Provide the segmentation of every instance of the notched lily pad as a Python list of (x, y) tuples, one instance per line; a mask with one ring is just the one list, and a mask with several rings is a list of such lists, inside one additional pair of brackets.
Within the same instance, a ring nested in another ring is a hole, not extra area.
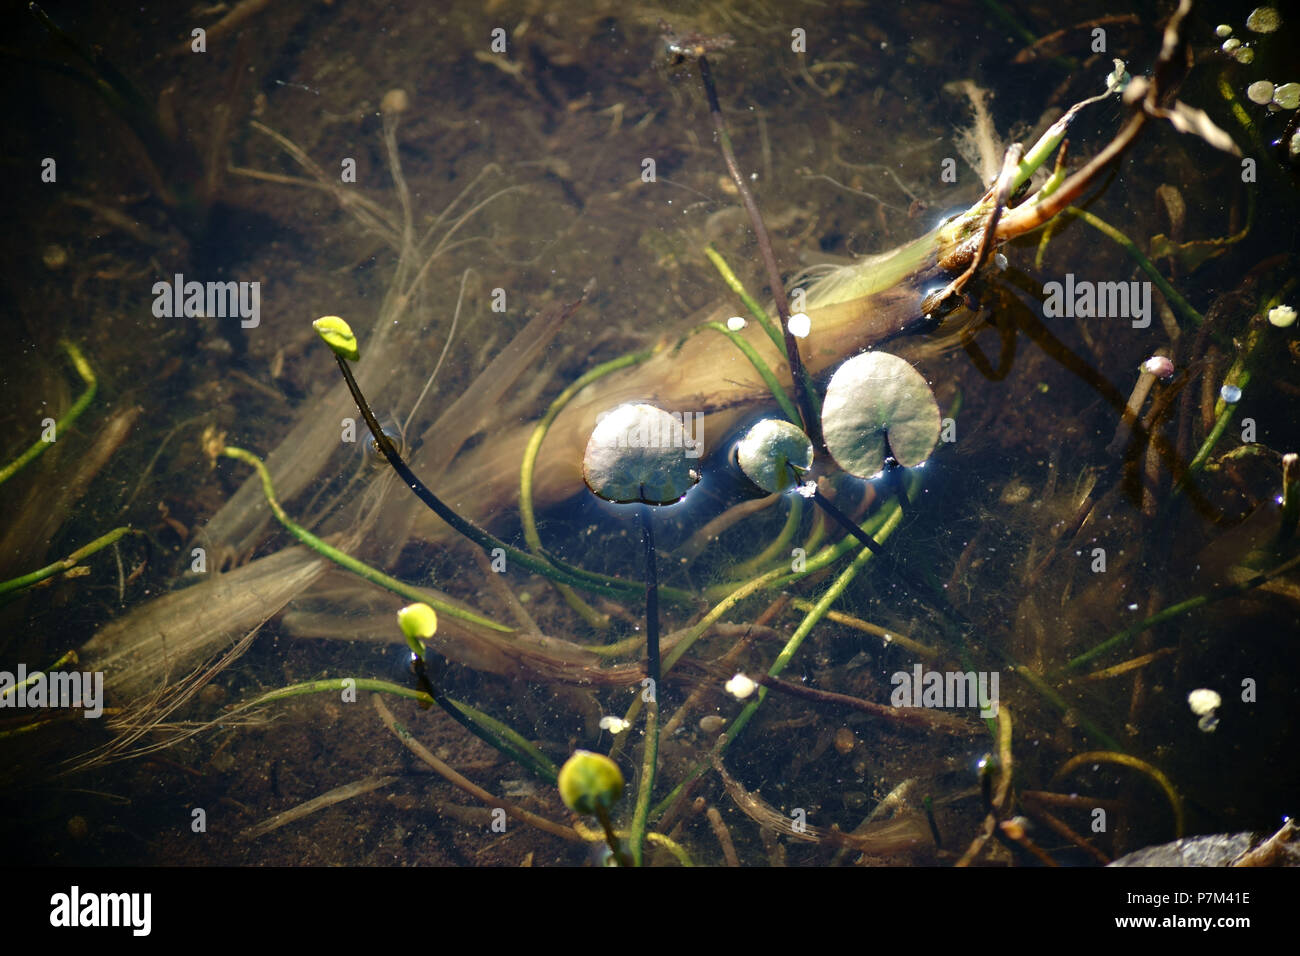
[(584, 455), (583, 470), (584, 480), (593, 493), (607, 501), (618, 503), (639, 502), (650, 504), (668, 504), (679, 500), (700, 478), (690, 465), (694, 458), (687, 458), (687, 436), (681, 419), (649, 404), (625, 404), (613, 410), (598, 423), (590, 438)]
[(865, 479), (882, 471), (886, 455), (891, 454), (902, 466), (916, 466), (927, 459), (939, 439), (941, 424), (939, 407), (925, 378), (905, 360), (885, 352), (871, 351), (854, 356), (840, 366), (829, 383), (822, 409), (823, 434), (827, 449), (838, 464), (848, 473)]
[(798, 426), (782, 419), (763, 419), (751, 428), (736, 448), (737, 461), (741, 469), (754, 484), (770, 493), (777, 493), (785, 490), (799, 478), (799, 474), (811, 468), (815, 450), (809, 438)]

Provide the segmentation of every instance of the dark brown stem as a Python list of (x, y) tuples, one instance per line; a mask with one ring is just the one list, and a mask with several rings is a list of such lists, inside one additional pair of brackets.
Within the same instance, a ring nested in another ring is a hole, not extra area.
[(705, 55), (699, 55), (698, 63), (708, 102), (712, 121), (726, 166), (750, 218), (761, 256), (767, 271), (772, 295), (779, 318), (796, 397), (804, 430), (817, 445), (821, 444), (819, 424), (815, 415), (796, 339), (789, 329), (790, 311), (782, 277), (776, 261), (770, 238), (753, 195), (740, 172), (724, 122), (711, 72)]

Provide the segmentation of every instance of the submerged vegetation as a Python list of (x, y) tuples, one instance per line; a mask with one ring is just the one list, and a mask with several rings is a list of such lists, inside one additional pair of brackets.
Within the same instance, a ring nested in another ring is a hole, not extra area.
[[(956, 86), (964, 166), (909, 102), (910, 83), (944, 63), (916, 10), (883, 27), (842, 14), (718, 8), (612, 17), (596, 7), (559, 25), (520, 9), (512, 35), (465, 13), (434, 44), (447, 63), (468, 58), (500, 85), (441, 115), (413, 77), (313, 126), (259, 93), (250, 118), (213, 133), (201, 216), (176, 216), (170, 189), (151, 240), (122, 227), (171, 273), (202, 274), (223, 220), (222, 190), (291, 221), (327, 217), (311, 257), (276, 239), (260, 255), (269, 287), (261, 330), (224, 349), (214, 315), (195, 316), (182, 346), (214, 360), (153, 432), (149, 454), (97, 479), (140, 414), (163, 406), (160, 390), (104, 409), (109, 337), (64, 346), (86, 389), (49, 413), (59, 444), (14, 439), (0, 481), (25, 497), (5, 535), (4, 612), (36, 623), (4, 647), (4, 660), (104, 672), (107, 710), (101, 724), (21, 714), (3, 726), (11, 792), (170, 773), (194, 778), (187, 804), (227, 798), (214, 860), (322, 860), (346, 843), (317, 837), (340, 802), (367, 820), (368, 852), (394, 841), (417, 862), (579, 864), (585, 847), (605, 864), (1096, 864), (1189, 834), (1277, 828), (1294, 795), (1294, 769), (1263, 786), (1247, 785), (1294, 736), (1289, 646), (1300, 601), (1297, 379), (1295, 249), (1278, 245), (1263, 209), (1297, 215), (1294, 114), (1245, 92), (1263, 63), (1238, 56), (1188, 4), (1157, 6), (1138, 22), (1056, 24), (1022, 46), (1020, 68), (1059, 87), (992, 114), (981, 86)], [(1285, 63), (1285, 45), (1269, 31), (1250, 41), (1262, 61)], [(320, 98), (328, 69), (279, 85)], [(875, 149), (873, 130), (901, 120), (897, 150)], [(45, 480), (67, 474), (63, 495), (36, 509)], [(865, 232), (893, 251), (852, 260)], [(107, 415), (98, 444), (69, 437)], [(341, 21), (296, 24), (336, 40)], [(311, 280), (317, 255), (345, 278)], [(264, 274), (232, 259), (220, 277)], [(983, 84), (1016, 75), (1000, 57)], [(134, 500), (157, 502), (143, 529)]]

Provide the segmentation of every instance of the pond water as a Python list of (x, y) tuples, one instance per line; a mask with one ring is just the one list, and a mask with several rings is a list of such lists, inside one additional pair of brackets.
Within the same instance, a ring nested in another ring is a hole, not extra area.
[[(1240, 157), (1155, 119), (1065, 215), (1004, 245), (940, 322), (919, 323), (922, 298), (951, 277), (912, 269), (833, 338), (816, 307), (801, 347), (819, 392), (841, 361), (875, 344), (915, 365), (939, 402), (942, 432), (900, 512), (894, 485), (845, 476), (819, 451), (823, 492), (884, 543), (874, 556), (794, 493), (763, 499), (735, 468), (730, 450), (748, 425), (781, 412), (742, 354), (703, 320), (756, 319), (704, 254), (710, 244), (759, 300), (771, 295), (758, 246), (716, 143), (698, 68), (666, 54), (663, 30), (732, 37), (709, 61), (740, 170), (759, 202), (784, 278), (904, 246), (981, 199), (1010, 141), (1032, 144), (1070, 105), (1102, 92), (1118, 57), (1135, 78), (1151, 74), (1169, 4), (1114, 16), (1099, 4), (842, 4), (547, 4), (451, 5), (245, 4), (205, 12), (145, 4), (131, 19), (95, 5), (47, 10), (58, 27), (23, 22), (4, 94), (11, 136), (5, 260), (4, 461), (44, 439), (43, 454), (0, 484), (0, 581), (46, 566), (120, 526), (133, 529), (66, 572), (0, 597), (0, 671), (102, 672), (104, 714), (14, 707), (0, 714), (6, 837), (24, 863), (580, 865), (602, 859), (597, 823), (569, 813), (552, 784), (497, 753), (438, 708), (422, 709), (396, 613), (409, 599), (329, 565), (278, 524), (248, 463), (219, 455), (222, 441), (266, 460), (288, 518), (373, 567), (499, 624), (498, 630), (442, 612), (428, 672), (438, 690), (509, 725), (558, 766), (577, 748), (611, 753), (628, 782), (611, 822), (628, 830), (642, 772), (646, 554), (635, 507), (602, 503), (582, 483), (582, 452), (597, 414), (628, 400), (661, 402), (703, 443), (697, 487), (653, 515), (665, 665), (658, 687), (659, 759), (648, 824), (697, 863), (759, 865), (1093, 865), (1186, 834), (1275, 830), (1295, 805), (1298, 684), (1292, 654), (1300, 612), (1294, 485), (1284, 500), (1283, 455), (1300, 449), (1296, 330), (1274, 306), (1296, 306), (1297, 157), (1270, 144), (1293, 134), (1296, 21), (1264, 34), (1245, 26), (1256, 5), (1221, 4), (1186, 20), (1192, 60), (1178, 95), (1232, 137)], [(537, 536), (556, 560), (621, 581), (573, 597), (505, 551), (467, 542), (404, 490), (378, 454), (311, 320), (342, 315), (358, 333), (360, 386), (419, 477), (453, 509), (525, 553), (519, 469), (536, 422), (565, 388), (602, 363), (654, 348), (655, 357), (597, 380), (557, 417), (533, 470)], [(1131, 112), (1115, 94), (1083, 109), (1070, 127), (1067, 166), (1077, 171), (1121, 130)], [(382, 708), (440, 761), (488, 792), (475, 797), (403, 745)], [(184, 282), (235, 283), (235, 298), (187, 305)], [(77, 348), (97, 378), (92, 400), (64, 425), (85, 387), (63, 342)], [(723, 684), (777, 670), (768, 688), (740, 701)], [(677, 662), (671, 649), (721, 601), (717, 619)], [(906, 336), (880, 333), (884, 304), (909, 319)], [(266, 693), (311, 682), (315, 691), (247, 707)], [(645, 861), (672, 866), (675, 853), (655, 839)], [(552, 821), (561, 836), (513, 816), (515, 807)], [(374, 703), (368, 679), (406, 691)], [(1158, 356), (1173, 364), (1168, 378), (1141, 372)]]

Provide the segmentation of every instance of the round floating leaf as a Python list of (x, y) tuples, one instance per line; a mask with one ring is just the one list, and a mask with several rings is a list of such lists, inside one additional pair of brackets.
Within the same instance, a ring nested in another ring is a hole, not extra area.
[(620, 799), (624, 786), (624, 780), (618, 765), (607, 756), (583, 750), (577, 750), (564, 764), (559, 773), (557, 783), (563, 802), (574, 812), (587, 815), (595, 814), (598, 809), (608, 810)]
[(649, 404), (624, 404), (601, 419), (588, 442), (583, 461), (584, 480), (593, 493), (605, 500), (617, 503), (638, 502), (649, 504), (667, 504), (679, 500), (699, 478), (691, 467), (692, 459), (687, 457), (687, 444), (695, 445), (686, 434), (682, 419)]
[(764, 419), (754, 425), (737, 446), (736, 453), (739, 467), (755, 485), (770, 493), (777, 493), (786, 489), (811, 467), (815, 450), (809, 438), (798, 426), (782, 419)]
[(356, 339), (348, 323), (338, 316), (325, 316), (314, 321), (313, 326), (324, 341), (335, 353), (346, 360), (355, 361), (359, 358), (359, 354)]
[(921, 463), (929, 456), (938, 440), (941, 427), (939, 408), (928, 383), (907, 361), (888, 353), (873, 351), (855, 356), (841, 365), (829, 383), (822, 410), (823, 433), (827, 449), (835, 460), (846, 472), (861, 477), (871, 477), (882, 470), (886, 456), (890, 453), (902, 465), (913, 466)]

